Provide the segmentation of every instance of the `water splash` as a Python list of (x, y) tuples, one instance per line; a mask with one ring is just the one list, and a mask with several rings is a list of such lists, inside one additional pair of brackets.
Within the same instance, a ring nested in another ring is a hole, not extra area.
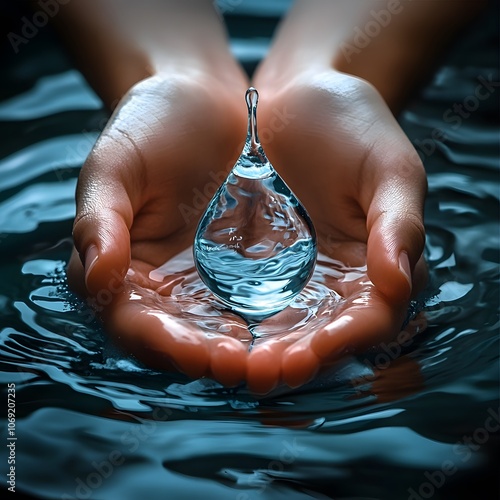
[(258, 100), (257, 90), (251, 87), (246, 94), (248, 113), (248, 133), (242, 153), (225, 181), (215, 194), (199, 224), (194, 241), (194, 258), (199, 275), (205, 284), (226, 306), (253, 322), (261, 320), (285, 308), (305, 287), (312, 275), (317, 255), (316, 234), (311, 220), (303, 206), (275, 170), (267, 158), (258, 138), (256, 111)]

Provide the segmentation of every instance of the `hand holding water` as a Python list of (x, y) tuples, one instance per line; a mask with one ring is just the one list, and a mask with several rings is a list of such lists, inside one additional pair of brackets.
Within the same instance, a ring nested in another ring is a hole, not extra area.
[[(314, 321), (304, 321), (303, 309), (291, 307), (260, 322), (255, 340), (241, 316), (207, 302), (193, 267), (171, 270), (158, 281), (155, 273), (167, 261), (192, 244), (197, 220), (193, 217), (186, 220), (179, 206), (193, 206), (193, 193), (202, 192), (215, 174), (234, 163), (244, 135), (246, 118), (241, 99), (248, 84), (237, 69), (213, 75), (202, 61), (198, 69), (149, 78), (134, 86), (122, 100), (81, 172), (74, 234), (76, 250), (67, 271), (73, 287), (95, 298), (108, 332), (125, 349), (155, 368), (177, 369), (193, 377), (210, 376), (229, 386), (245, 381), (252, 390), (265, 394), (282, 382), (299, 387), (348, 352), (359, 351), (395, 336), (402, 324), (412, 290), (417, 291), (425, 274), (419, 261), (423, 243), (421, 215), (426, 181), (420, 162), (380, 96), (369, 85), (325, 67), (306, 72), (290, 63), (283, 72), (271, 53), (254, 80), (262, 93), (260, 117), (261, 129), (275, 130), (276, 109), (294, 117), (264, 145), (272, 163), (305, 205), (316, 225), (320, 250), (319, 277), (331, 292), (330, 307), (319, 307)], [(176, 295), (181, 287), (192, 291), (188, 317), (179, 305)], [(194, 37), (206, 21), (201, 17), (193, 28)], [(112, 301), (98, 299), (104, 290), (112, 293)], [(274, 66), (275, 74), (266, 70)]]
[[(144, 147), (140, 144), (141, 130), (135, 127), (127, 139), (142, 147), (122, 158), (110, 154), (110, 148), (127, 149), (123, 141), (123, 127), (136, 118), (139, 108), (152, 110), (154, 89), (176, 88), (174, 82), (152, 81), (135, 88), (106, 130), (84, 168), (80, 183), (79, 216), (75, 224), (75, 241), (78, 248), (87, 248), (85, 259), (87, 291), (97, 295), (122, 273), (127, 272), (127, 276), (111, 304), (107, 304), (102, 315), (107, 329), (121, 345), (147, 363), (158, 368), (176, 368), (194, 377), (210, 376), (230, 386), (244, 380), (257, 392), (267, 392), (283, 381), (292, 386), (299, 386), (311, 379), (319, 370), (344, 354), (393, 337), (405, 317), (407, 300), (395, 307), (371, 285), (363, 271), (364, 242), (355, 239), (337, 242), (336, 237), (326, 233), (330, 210), (321, 215), (321, 196), (313, 204), (312, 193), (302, 189), (320, 223), (320, 243), (330, 260), (322, 258), (321, 266), (337, 270), (336, 279), (323, 274), (330, 288), (346, 300), (336, 312), (333, 307), (321, 320), (311, 320), (297, 328), (297, 314), (303, 319), (298, 309), (291, 309), (261, 322), (256, 340), (252, 340), (247, 323), (237, 316), (209, 302), (203, 313), (210, 317), (215, 311), (217, 330), (209, 332), (185, 312), (192, 306), (184, 300), (179, 311), (173, 304), (181, 304), (175, 294), (176, 280), (191, 281), (190, 269), (179, 269), (157, 281), (153, 277), (156, 268), (192, 243), (195, 219), (188, 224), (180, 218), (179, 206), (192, 186), (192, 175), (207, 180), (207, 161), (214, 161), (213, 168), (232, 152), (228, 142), (222, 150), (215, 150), (222, 137), (215, 135), (201, 151), (207, 152), (210, 143), (212, 156), (210, 160), (192, 154), (191, 142), (201, 143), (202, 133), (197, 129), (184, 143), (176, 141), (173, 150), (164, 142), (161, 130), (168, 130), (171, 121), (176, 123), (177, 131), (183, 123), (170, 106), (170, 115), (159, 111), (147, 116), (157, 124), (165, 120), (155, 142), (147, 120), (142, 124), (149, 140)], [(300, 126), (285, 131), (276, 141), (291, 141), (282, 144), (281, 155), (293, 154), (293, 144), (300, 148), (287, 163), (286, 174), (292, 174), (306, 163), (320, 182), (324, 173), (323, 165), (309, 159), (310, 145), (297, 143)], [(75, 254), (70, 265), (70, 276), (77, 285), (83, 277)], [(177, 193), (166, 193), (164, 187), (169, 185), (169, 177), (178, 177), (180, 172), (185, 173), (184, 185), (177, 180)], [(208, 93), (201, 93), (208, 116), (217, 110), (216, 103), (207, 99)], [(97, 260), (87, 261), (92, 238), (98, 251)], [(140, 178), (153, 178), (158, 178), (150, 185), (143, 185), (140, 192), (136, 190)], [(241, 115), (235, 114), (232, 122), (227, 114), (221, 124), (237, 125)], [(159, 107), (164, 91), (158, 93), (155, 109), (162, 110), (168, 102)], [(338, 210), (340, 224), (345, 223), (345, 209)], [(355, 267), (357, 276), (346, 280), (345, 274), (352, 274)], [(95, 181), (104, 183), (97, 190), (92, 188)], [(303, 140), (311, 140), (310, 134), (302, 133)], [(115, 231), (118, 222), (123, 229), (122, 233)], [(197, 303), (198, 288), (191, 298)], [(198, 96), (200, 89), (195, 86), (192, 91)], [(223, 138), (232, 137), (227, 129)], [(341, 197), (341, 193), (333, 187), (332, 191)], [(174, 152), (165, 158), (164, 151)], [(108, 163), (103, 170), (103, 157)], [(184, 87), (179, 92), (189, 91)]]
[[(186, 217), (179, 207), (192, 206), (194, 195), (213, 182), (212, 173), (218, 176), (238, 150), (245, 132), (246, 114), (241, 105), (241, 97), (247, 86), (242, 77), (240, 92), (236, 84), (229, 90), (208, 76), (197, 81), (180, 77), (164, 79), (154, 78), (143, 81), (132, 89), (118, 107), (82, 169), (77, 190), (77, 215), (74, 227), (75, 250), (68, 267), (68, 278), (73, 289), (93, 298), (109, 334), (129, 352), (156, 367), (167, 369), (175, 368), (194, 376), (206, 375), (209, 362), (209, 349), (217, 353), (224, 352), (223, 338), (206, 341), (204, 332), (195, 325), (177, 321), (158, 307), (149, 294), (138, 302), (132, 290), (136, 284), (143, 290), (157, 290), (158, 284), (149, 278), (150, 272), (193, 243), (197, 217)], [(239, 368), (239, 374), (244, 373), (245, 364), (232, 355)], [(234, 108), (231, 103), (236, 94), (238, 103)], [(233, 343), (240, 350), (240, 342)], [(230, 384), (232, 378), (223, 381)]]
[(426, 281), (426, 271), (422, 256), (424, 234), (422, 218), (426, 179), (422, 166), (412, 146), (375, 89), (361, 80), (330, 70), (300, 74), (286, 84), (265, 79), (265, 66), (255, 80), (262, 92), (261, 126), (270, 128), (276, 110), (286, 110), (290, 123), (272, 136), (272, 140), (264, 146), (271, 161), (308, 209), (317, 229), (319, 250), (335, 261), (356, 269), (358, 273), (354, 278), (345, 274), (329, 284), (346, 300), (328, 323), (297, 338), (284, 338), (255, 346), (248, 360), (248, 373), (263, 373), (263, 367), (280, 365), (282, 378), (291, 385), (299, 385), (346, 352), (357, 352), (390, 340), (397, 334), (405, 318), (410, 298), (421, 290)]

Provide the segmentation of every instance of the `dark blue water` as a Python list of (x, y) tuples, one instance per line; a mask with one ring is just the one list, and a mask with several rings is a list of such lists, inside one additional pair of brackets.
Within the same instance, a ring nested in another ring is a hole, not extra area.
[[(430, 186), (426, 216), (428, 237), (426, 252), (432, 281), (421, 299), (428, 327), (401, 351), (389, 344), (386, 351), (349, 360), (330, 377), (301, 390), (258, 400), (243, 392), (228, 392), (207, 380), (190, 381), (181, 375), (150, 371), (110, 346), (90, 310), (67, 291), (65, 269), (70, 250), (75, 187), (78, 171), (106, 118), (100, 103), (64, 55), (47, 28), (16, 54), (4, 45), (0, 99), (0, 360), (2, 397), (0, 469), (3, 489), (8, 486), (7, 384), (16, 384), (15, 460), (16, 490), (43, 499), (79, 498), (132, 500), (143, 499), (281, 499), (332, 498), (339, 499), (498, 498), (498, 481), (492, 476), (498, 466), (499, 422), (499, 285), (499, 174), (498, 111), (500, 90), (496, 51), (498, 44), (492, 11), (466, 34), (437, 70), (431, 82), (404, 112), (400, 120), (424, 159)], [(226, 10), (235, 52), (250, 71), (264, 52), (277, 15), (286, 2), (254, 2), (252, 6), (228, 1)], [(467, 106), (471, 111), (457, 115), (455, 105)], [(478, 86), (486, 99), (473, 99)], [(252, 32), (252, 19), (260, 23)]]

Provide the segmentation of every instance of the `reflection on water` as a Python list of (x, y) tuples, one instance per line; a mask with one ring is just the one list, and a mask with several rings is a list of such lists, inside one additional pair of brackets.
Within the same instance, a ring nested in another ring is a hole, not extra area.
[[(428, 236), (426, 251), (432, 282), (422, 298), (427, 328), (402, 347), (388, 344), (385, 350), (350, 359), (305, 388), (258, 400), (244, 391), (227, 390), (209, 380), (190, 380), (182, 375), (149, 370), (108, 343), (90, 309), (67, 292), (64, 269), (69, 255), (73, 196), (78, 168), (90, 148), (102, 115), (84, 82), (65, 66), (50, 76), (40, 73), (31, 88), (0, 104), (0, 133), (10, 139), (0, 144), (0, 303), (1, 317), (0, 356), (2, 390), (13, 381), (16, 385), (16, 460), (18, 489), (43, 498), (153, 499), (166, 498), (268, 499), (287, 498), (467, 498), (489, 498), (487, 476), (498, 441), (499, 420), (498, 399), (498, 150), (497, 133), (498, 87), (459, 127), (443, 119), (443, 113), (472, 94), (480, 76), (498, 81), (498, 73), (484, 58), (469, 65), (453, 60), (440, 71), (421, 97), (404, 114), (401, 121), (425, 161), (430, 187), (426, 216)], [(444, 140), (428, 142), (434, 128), (445, 132)], [(0, 471), (6, 475), (8, 462), (1, 459)], [(479, 32), (470, 44), (479, 43), (483, 34)]]

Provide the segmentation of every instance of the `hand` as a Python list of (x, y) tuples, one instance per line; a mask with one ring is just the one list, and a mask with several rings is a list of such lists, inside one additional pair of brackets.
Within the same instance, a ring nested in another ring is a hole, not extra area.
[[(89, 298), (102, 316), (107, 331), (124, 348), (152, 366), (168, 369), (174, 367), (194, 377), (219, 372), (217, 359), (221, 358), (224, 366), (237, 366), (218, 379), (231, 386), (235, 377), (239, 380), (244, 377), (246, 350), (241, 342), (225, 336), (207, 339), (205, 333), (194, 324), (175, 318), (150, 298), (160, 285), (149, 278), (149, 273), (192, 243), (195, 227), (211, 196), (225, 177), (224, 169), (232, 165), (245, 136), (246, 120), (244, 97), (246, 81), (235, 79), (230, 90), (209, 76), (189, 75), (172, 78), (150, 78), (133, 87), (118, 106), (82, 169), (77, 190), (77, 212), (74, 229), (75, 248), (68, 267), (68, 276), (71, 287)], [(138, 302), (134, 291), (138, 286), (144, 299)]]
[[(394, 308), (367, 279), (364, 270), (364, 243), (354, 238), (345, 240), (324, 229), (329, 227), (308, 200), (307, 190), (299, 191), (317, 224), (323, 249), (337, 260), (323, 263), (342, 277), (327, 284), (339, 292), (346, 302), (334, 312), (339, 316), (326, 324), (313, 322), (288, 334), (282, 333), (295, 322), (294, 310), (288, 309), (264, 322), (260, 330), (279, 333), (259, 338), (248, 355), (251, 336), (243, 320), (230, 313), (222, 313), (217, 320), (226, 326), (224, 333), (208, 335), (198, 324), (173, 306), (172, 293), (177, 281), (188, 278), (193, 269), (164, 276), (160, 282), (151, 279), (150, 272), (191, 244), (196, 222), (204, 207), (198, 204), (199, 213), (191, 218), (178, 209), (182, 206), (195, 208), (192, 199), (212, 182), (209, 173), (220, 172), (244, 134), (244, 114), (240, 114), (243, 89), (233, 95), (219, 91), (226, 99), (211, 100), (205, 87), (186, 82), (153, 80), (144, 82), (134, 89), (119, 108), (97, 144), (82, 171), (78, 191), (78, 212), (74, 230), (75, 244), (85, 264), (85, 272), (76, 253), (72, 257), (68, 272), (72, 285), (93, 296), (97, 307), (101, 309), (106, 329), (121, 346), (151, 366), (166, 369), (177, 369), (193, 377), (210, 376), (230, 387), (245, 379), (253, 392), (267, 393), (283, 381), (294, 387), (304, 384), (321, 368), (327, 366), (348, 351), (365, 348), (377, 341), (391, 338), (401, 325), (406, 311), (406, 301)], [(294, 135), (286, 137), (287, 128), (279, 139), (292, 140)], [(289, 161), (290, 173), (298, 164)], [(321, 356), (316, 355), (316, 345), (320, 346)], [(206, 116), (214, 120), (206, 127)]]
[[(421, 289), (426, 279), (426, 271), (422, 256), (424, 241), (423, 206), (426, 189), (426, 179), (423, 167), (415, 151), (376, 90), (365, 81), (330, 70), (316, 74), (306, 73), (275, 90), (269, 81), (259, 81), (258, 74), (255, 84), (260, 91), (259, 129), (268, 131), (260, 137), (270, 160), (304, 204), (315, 223), (319, 238), (320, 250), (336, 261), (344, 264), (344, 276), (329, 285), (347, 301), (326, 326), (277, 339), (258, 340), (248, 358), (247, 378), (253, 387), (264, 392), (273, 388), (277, 380), (283, 380), (292, 387), (304, 384), (322, 368), (326, 367), (347, 352), (360, 351), (385, 341), (391, 341), (399, 332), (407, 312), (410, 297)], [(348, 270), (353, 267), (359, 269), (355, 279), (349, 278)], [(276, 116), (287, 116), (287, 123), (277, 124)]]

